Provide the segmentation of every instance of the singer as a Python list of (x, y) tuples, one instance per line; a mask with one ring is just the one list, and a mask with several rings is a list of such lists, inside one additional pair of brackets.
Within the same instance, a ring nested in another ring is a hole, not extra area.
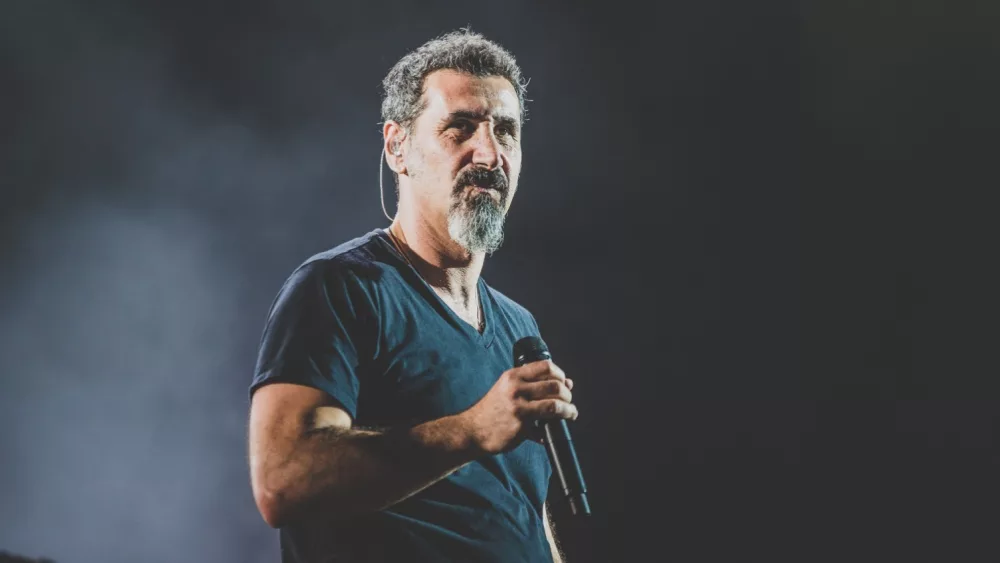
[(532, 313), (487, 284), (480, 275), (485, 257), (501, 247), (505, 217), (518, 186), (526, 84), (512, 54), (469, 29), (432, 39), (398, 61), (384, 78), (382, 158), (395, 175), (398, 210), (387, 229), (378, 228), (305, 260), (284, 282), (269, 311), (250, 388), (249, 459), (253, 495), (265, 522), (280, 530), (282, 562), (562, 562), (545, 504), (552, 468), (535, 422), (573, 420), (579, 415), (572, 401), (573, 382), (550, 360), (530, 361), (515, 367), (512, 351), (517, 340), (540, 333)]

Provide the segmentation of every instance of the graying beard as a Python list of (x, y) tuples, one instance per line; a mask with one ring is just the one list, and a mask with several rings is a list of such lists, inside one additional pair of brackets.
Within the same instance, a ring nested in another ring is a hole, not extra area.
[(500, 248), (503, 241), (504, 213), (488, 194), (477, 194), (468, 202), (468, 206), (458, 203), (453, 205), (448, 220), (448, 228), (450, 236), (469, 252), (484, 252), (491, 254)]

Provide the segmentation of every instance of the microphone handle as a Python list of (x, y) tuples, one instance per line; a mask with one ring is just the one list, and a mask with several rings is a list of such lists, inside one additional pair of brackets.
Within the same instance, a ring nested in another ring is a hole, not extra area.
[(545, 439), (550, 461), (556, 474), (573, 515), (587, 515), (591, 513), (587, 497), (586, 487), (570, 433), (565, 419), (544, 422)]
[[(587, 491), (580, 466), (566, 420), (561, 419), (547, 421), (542, 424), (545, 438), (545, 443), (551, 465), (569, 505), (571, 513), (575, 515), (590, 515), (591, 511), (587, 497)], [(522, 355), (516, 358), (515, 365), (518, 367), (527, 363), (551, 359), (551, 354), (546, 350), (534, 350), (533, 353)]]

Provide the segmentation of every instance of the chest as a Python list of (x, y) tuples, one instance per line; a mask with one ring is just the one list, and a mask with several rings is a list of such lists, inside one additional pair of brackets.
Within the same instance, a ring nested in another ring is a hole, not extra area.
[(390, 357), (386, 358), (385, 371), (379, 377), (380, 381), (371, 388), (384, 413), (380, 418), (391, 419), (395, 422), (414, 422), (433, 419), (458, 413), (472, 406), (489, 391), (507, 367), (493, 348), (470, 339), (454, 338), (425, 324), (416, 327), (392, 347)]
[[(485, 328), (481, 334), (452, 312), (440, 310), (440, 302), (412, 297), (395, 301), (384, 299), (378, 353), (368, 372), (361, 378), (358, 396), (358, 425), (386, 427), (419, 423), (462, 412), (476, 403), (492, 388), (503, 372), (513, 367), (512, 349), (516, 341), (537, 331), (531, 323), (496, 306), (495, 301), (486, 300), (483, 307)], [(477, 491), (490, 491), (491, 502), (510, 502), (510, 510), (526, 505), (539, 506), (545, 496), (549, 467), (545, 447), (528, 440), (512, 451), (480, 460), (451, 475), (453, 483), (466, 483)]]
[(419, 422), (458, 413), (472, 406), (490, 390), (504, 371), (513, 367), (511, 349), (517, 330), (502, 314), (496, 314), (489, 305), (483, 307), (485, 328), (481, 333), (452, 311), (444, 309), (443, 302), (411, 295), (407, 298), (384, 302), (378, 354), (360, 382), (358, 401), (358, 422), (375, 426)]

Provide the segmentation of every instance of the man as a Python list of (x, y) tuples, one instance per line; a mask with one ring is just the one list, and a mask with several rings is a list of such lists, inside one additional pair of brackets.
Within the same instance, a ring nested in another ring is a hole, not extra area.
[(551, 471), (545, 448), (539, 443), (535, 421), (578, 417), (571, 395), (572, 381), (550, 360), (513, 368), (512, 347), (519, 338), (540, 334), (534, 318), (527, 310), (486, 284), (480, 275), (484, 259), (501, 245), (504, 219), (516, 190), (520, 168), (525, 84), (515, 60), (506, 50), (476, 34), (464, 30), (433, 39), (399, 61), (383, 81), (384, 156), (397, 179), (398, 212), (388, 229), (377, 229), (307, 260), (291, 274), (274, 301), (265, 327), (251, 390), (249, 458), (254, 499), (267, 524), (280, 529), (283, 562), (419, 561), (510, 562), (561, 561), (544, 503)]

